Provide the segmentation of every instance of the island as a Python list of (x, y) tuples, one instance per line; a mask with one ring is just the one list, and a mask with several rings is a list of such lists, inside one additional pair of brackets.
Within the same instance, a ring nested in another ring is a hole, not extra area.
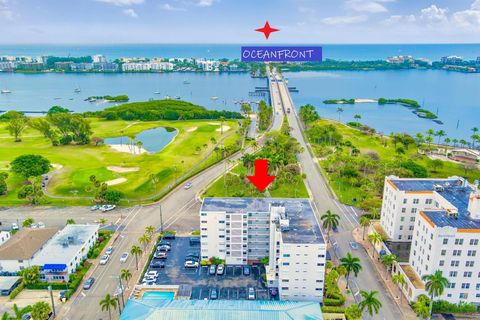
[(106, 102), (127, 102), (129, 101), (129, 97), (126, 95), (122, 95), (114, 96), (107, 95), (103, 96), (91, 96), (85, 99), (84, 101), (92, 102), (96, 102), (100, 100)]

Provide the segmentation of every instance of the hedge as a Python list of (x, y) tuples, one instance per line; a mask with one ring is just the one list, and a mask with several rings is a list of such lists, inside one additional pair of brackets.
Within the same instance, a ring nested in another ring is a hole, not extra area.
[(460, 304), (454, 304), (444, 300), (438, 300), (433, 302), (433, 312), (436, 313), (474, 313), (478, 311), (476, 306), (470, 303), (465, 303), (461, 302)]
[(345, 301), (345, 297), (341, 294), (332, 293), (331, 295), (330, 293), (330, 298), (324, 298), (323, 302), (325, 306), (338, 306), (336, 307), (343, 305)]
[(14, 299), (25, 287), (25, 285), (22, 280), (22, 282), (10, 293), (9, 297), (10, 299)]
[(92, 259), (96, 259), (100, 254), (107, 244), (113, 233), (113, 231), (105, 230), (101, 230), (98, 232), (99, 236), (98, 239), (94, 246), (90, 249), (87, 255), (87, 258)]
[(70, 283), (69, 283), (67, 292), (65, 295), (66, 299), (69, 299), (77, 289), (79, 286), (83, 278), (91, 266), (92, 264), (89, 263), (85, 265), (82, 265), (85, 263), (81, 263), (79, 267), (77, 267), (76, 272), (72, 274), (70, 274)]
[(329, 306), (322, 306), (321, 309), (323, 313), (339, 313), (344, 314), (345, 312), (345, 308), (341, 307)]
[(28, 289), (35, 290), (39, 290), (48, 289), (49, 286), (53, 287), (52, 288), (52, 290), (63, 290), (67, 288), (68, 284), (69, 283), (55, 282), (47, 282), (41, 281), (43, 282), (31, 283), (26, 285), (25, 287)]

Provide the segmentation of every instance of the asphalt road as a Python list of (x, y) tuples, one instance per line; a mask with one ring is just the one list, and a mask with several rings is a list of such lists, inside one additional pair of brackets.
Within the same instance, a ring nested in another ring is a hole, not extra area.
[[(300, 121), (296, 113), (294, 105), (285, 82), (281, 81), (276, 83), (279, 90), (272, 92), (273, 96), (279, 95), (279, 97), (271, 97), (275, 100), (281, 100), (285, 110), (290, 109), (290, 113), (287, 114), (292, 136), (298, 140), (304, 150), (297, 156), (302, 169), (306, 176), (305, 182), (308, 186), (311, 192), (311, 200), (316, 208), (317, 214), (321, 215), (327, 210), (331, 210), (340, 215), (340, 226), (337, 233), (332, 236), (336, 239), (335, 252), (339, 258), (351, 250), (349, 242), (354, 240), (351, 233), (354, 228), (358, 225), (358, 219), (359, 213), (355, 209), (339, 203), (332, 197), (324, 180), (317, 168), (314, 160), (307, 148), (307, 145), (301, 132)], [(402, 315), (396, 305), (391, 299), (383, 285), (369, 258), (363, 250), (359, 249), (352, 252), (352, 254), (360, 258), (361, 262), (363, 268), (358, 278), (352, 279), (350, 286), (354, 293), (355, 298), (358, 302), (361, 297), (356, 293), (360, 290), (375, 290), (379, 292), (378, 297), (383, 306), (380, 310), (379, 314), (375, 315), (373, 319), (383, 319), (387, 320), (396, 319), (402, 319)], [(276, 75), (277, 79), (281, 79), (280, 75)], [(367, 319), (370, 316), (363, 316)]]

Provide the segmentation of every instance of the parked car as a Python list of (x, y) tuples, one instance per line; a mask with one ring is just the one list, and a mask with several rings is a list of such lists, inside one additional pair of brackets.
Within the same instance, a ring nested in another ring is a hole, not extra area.
[(200, 257), (200, 255), (198, 251), (189, 251), (187, 255), (190, 256), (192, 256), (198, 258)]
[(19, 227), (17, 223), (12, 223), (11, 229), (14, 230), (19, 230)]
[(34, 223), (32, 223), (31, 225), (30, 223), (30, 228), (35, 229), (39, 228), (38, 227), (38, 224)]
[(175, 240), (176, 237), (175, 234), (171, 233), (166, 233), (168, 234), (164, 234), (162, 237), (162, 240)]
[(104, 205), (100, 207), (100, 211), (105, 212), (107, 212), (115, 209), (116, 207), (116, 205)]
[(149, 278), (147, 278), (149, 279), (145, 278), (142, 280), (142, 284), (145, 285), (147, 285), (152, 286), (150, 285), (155, 285), (155, 281), (153, 279)]
[(95, 281), (96, 280), (92, 277), (91, 277), (87, 279), (84, 284), (83, 289), (86, 290), (90, 289), (94, 283)]
[(159, 246), (162, 245), (167, 245), (171, 247), (171, 242), (165, 240), (161, 240), (158, 244)]
[(115, 249), (111, 246), (109, 246), (106, 251), (105, 253), (108, 255), (111, 255), (113, 253), (113, 249)]
[(218, 265), (218, 266), (216, 271), (217, 275), (223, 275), (224, 273), (224, 271), (225, 269), (223, 264), (222, 264)]
[(195, 256), (189, 255), (188, 254), (185, 258), (185, 261), (197, 261), (198, 263), (199, 259), (199, 258)]
[(190, 237), (189, 240), (191, 246), (195, 245), (199, 245), (200, 243), (200, 237)]
[(144, 275), (148, 277), (152, 277), (156, 280), (158, 277), (158, 271), (151, 270), (149, 271)]
[(357, 250), (358, 249), (358, 245), (357, 242), (353, 241), (349, 241), (349, 243), (350, 247), (354, 250)]
[(99, 205), (95, 205), (90, 208), (91, 211), (95, 211), (101, 208), (100, 207)]
[(217, 265), (213, 264), (209, 267), (209, 274), (211, 275), (215, 275), (216, 273), (216, 266)]
[(60, 291), (59, 296), (59, 300), (63, 302), (67, 301), (66, 295), (68, 291), (66, 290), (62, 290), (64, 291)]
[(165, 252), (160, 251), (156, 251), (154, 255), (154, 258), (159, 259), (167, 259), (167, 253)]
[(38, 222), (37, 226), (39, 227), (37, 228), (45, 228), (45, 224), (42, 222)]
[(165, 267), (165, 263), (162, 261), (155, 260), (151, 262), (150, 267), (153, 268), (163, 268)]
[(212, 288), (210, 292), (210, 299), (212, 300), (216, 300), (218, 298), (218, 294), (216, 288)]
[(166, 245), (162, 245), (157, 247), (157, 251), (163, 252), (167, 252), (170, 251), (170, 246)]
[(191, 188), (192, 187), (192, 183), (189, 182), (185, 184), (184, 189), (187, 190)]
[(120, 258), (120, 262), (122, 263), (126, 262), (129, 256), (129, 253), (128, 252), (124, 252), (124, 254), (123, 252)]
[(248, 300), (255, 300), (255, 291), (253, 287), (249, 287), (251, 288), (248, 288)]
[(189, 260), (187, 261), (185, 261), (184, 266), (186, 268), (197, 268), (199, 267), (199, 263), (197, 261), (193, 261)]
[(111, 256), (107, 255), (103, 255), (100, 260), (100, 265), (106, 265), (109, 260), (109, 257)]
[(249, 276), (251, 272), (250, 270), (250, 266), (245, 265), (243, 268), (243, 273), (244, 275)]

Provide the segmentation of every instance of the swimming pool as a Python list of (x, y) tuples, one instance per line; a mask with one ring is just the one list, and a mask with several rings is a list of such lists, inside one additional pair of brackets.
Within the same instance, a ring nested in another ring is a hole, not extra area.
[(148, 291), (144, 293), (141, 299), (144, 300), (173, 300), (175, 296), (175, 294), (174, 292), (164, 291)]

